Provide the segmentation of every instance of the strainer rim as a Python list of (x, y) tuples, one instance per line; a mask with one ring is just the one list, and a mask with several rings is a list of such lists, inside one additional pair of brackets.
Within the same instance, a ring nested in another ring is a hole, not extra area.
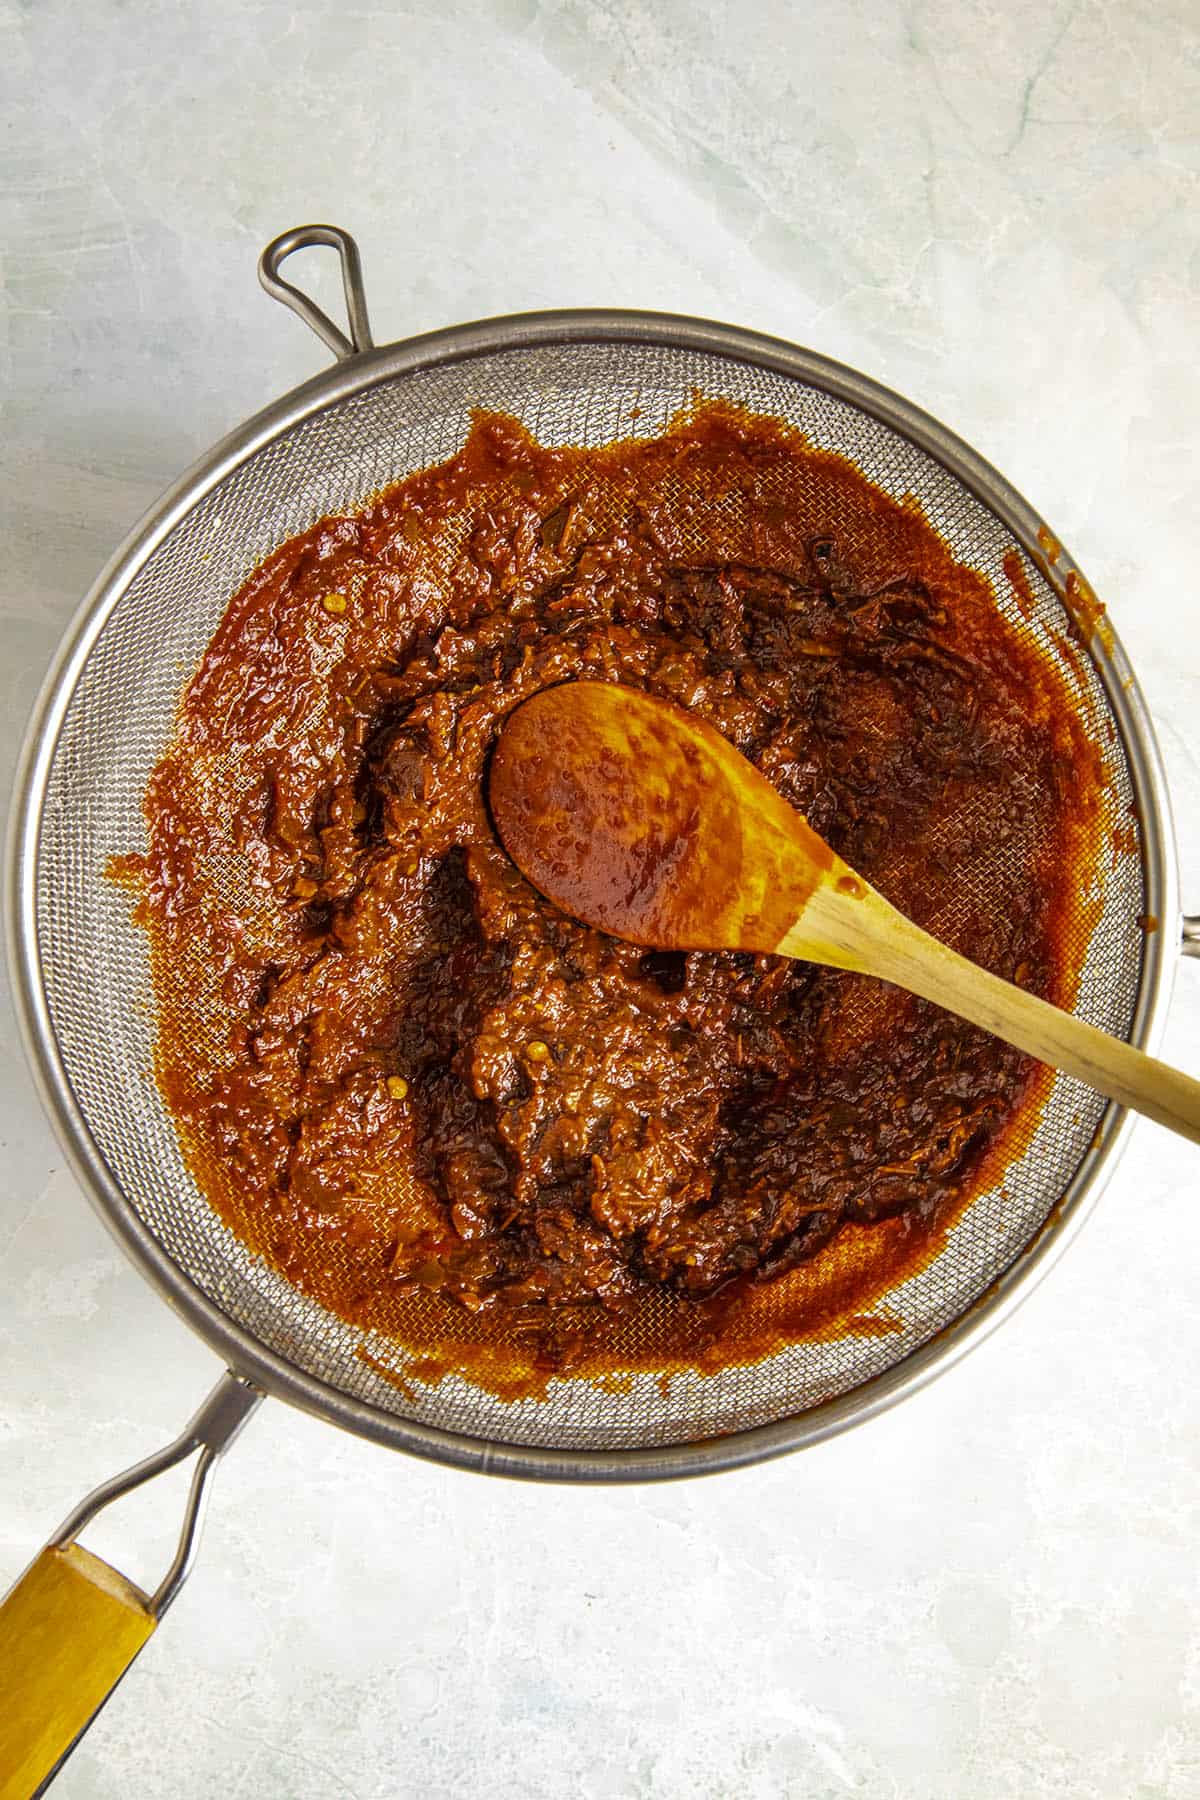
[[(82, 671), (106, 620), (150, 555), (204, 496), (261, 448), (322, 410), (379, 383), (437, 366), (514, 350), (609, 341), (713, 355), (771, 370), (858, 406), (933, 458), (992, 512), (1061, 592), (1075, 561), (1063, 549), (1049, 570), (1040, 553), (1040, 516), (986, 460), (921, 408), (861, 373), (820, 354), (743, 328), (678, 315), (607, 309), (585, 309), (511, 315), (453, 326), (352, 356), (279, 397), (215, 444), (148, 509), (91, 586), (65, 634), (32, 712), (17, 773), (6, 853), (6, 933), (15, 1007), (26, 1056), (51, 1123), (89, 1201), (142, 1274), (232, 1369), (302, 1409), (390, 1447), (470, 1470), (536, 1479), (619, 1481), (671, 1478), (733, 1469), (815, 1443), (875, 1415), (950, 1367), (1009, 1315), (1060, 1256), (1093, 1208), (1128, 1138), (1133, 1120), (1121, 1107), (1108, 1106), (1089, 1149), (1042, 1229), (983, 1295), (935, 1336), (881, 1374), (803, 1413), (699, 1442), (645, 1448), (549, 1449), (477, 1437), (394, 1415), (306, 1373), (235, 1322), (165, 1252), (110, 1172), (74, 1095), (54, 1031), (41, 974), (35, 887), (43, 801), (62, 724)], [(1148, 909), (1163, 923), (1146, 940), (1130, 1042), (1152, 1050), (1161, 1036), (1177, 958), (1169, 952), (1179, 907), (1172, 818), (1161, 757), (1144, 698), (1115, 631), (1088, 647), (1122, 740), (1140, 817)]]

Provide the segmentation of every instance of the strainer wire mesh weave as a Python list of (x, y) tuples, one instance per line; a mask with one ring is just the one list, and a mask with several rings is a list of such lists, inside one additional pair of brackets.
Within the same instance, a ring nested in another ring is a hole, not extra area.
[[(153, 1077), (154, 1001), (145, 936), (131, 921), (127, 896), (104, 875), (108, 859), (144, 845), (143, 791), (171, 733), (180, 694), (232, 594), (271, 549), (331, 511), (351, 511), (406, 474), (452, 455), (462, 444), (475, 406), (515, 413), (541, 442), (598, 445), (629, 434), (656, 435), (699, 389), (798, 426), (814, 446), (845, 455), (894, 499), (913, 496), (957, 557), (989, 579), (1001, 610), (1068, 672), (1088, 734), (1101, 744), (1111, 776), (1113, 816), (1130, 819), (1134, 795), (1129, 765), (1101, 681), (1074, 644), (1063, 602), (1002, 521), (940, 462), (863, 406), (754, 362), (667, 344), (582, 341), (495, 349), (384, 378), (303, 418), (253, 451), (187, 511), (152, 552), (110, 610), (69, 700), (47, 779), (36, 870), (36, 925), (47, 1005), (67, 1079), (107, 1169), (162, 1250), (225, 1315), (268, 1350), (334, 1389), (381, 1412), (489, 1442), (585, 1452), (693, 1443), (799, 1414), (881, 1375), (965, 1313), (1032, 1240), (1057, 1204), (1091, 1142), (1105, 1103), (1078, 1083), (1058, 1076), (1028, 1148), (968, 1209), (936, 1259), (887, 1298), (898, 1330), (797, 1344), (764, 1362), (711, 1375), (635, 1376), (627, 1393), (604, 1392), (583, 1380), (554, 1381), (545, 1400), (502, 1401), (452, 1376), (429, 1387), (387, 1379), (396, 1347), (332, 1315), (251, 1254), (212, 1210), (187, 1169)], [(1101, 1028), (1125, 1036), (1138, 1001), (1145, 897), (1141, 858), (1132, 835), (1115, 845), (1078, 990), (1076, 1012)], [(1002, 565), (1020, 553), (1032, 604), (1018, 607)]]

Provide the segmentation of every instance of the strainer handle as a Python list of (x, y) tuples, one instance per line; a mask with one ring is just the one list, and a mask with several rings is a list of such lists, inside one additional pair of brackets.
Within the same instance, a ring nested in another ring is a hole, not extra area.
[[(0, 1800), (28, 1800), (51, 1778), (145, 1644), (185, 1579), (195, 1555), (210, 1471), (263, 1398), (261, 1390), (227, 1370), (183, 1432), (164, 1448), (102, 1484), (82, 1500), (0, 1603)], [(149, 1595), (75, 1540), (82, 1529), (108, 1504), (198, 1452), (175, 1557), (155, 1592)]]
[(1188, 915), (1184, 914), (1181, 923), (1181, 953), (1187, 957), (1200, 957), (1200, 915)]
[[(359, 251), (354, 239), (338, 226), (314, 224), (294, 228), (273, 239), (262, 252), (258, 266), (259, 280), (267, 293), (290, 309), (314, 331), (340, 361), (372, 349), (375, 343), (370, 329)], [(350, 333), (349, 337), (303, 292), (279, 273), (283, 261), (297, 250), (321, 245), (336, 249), (340, 259)]]

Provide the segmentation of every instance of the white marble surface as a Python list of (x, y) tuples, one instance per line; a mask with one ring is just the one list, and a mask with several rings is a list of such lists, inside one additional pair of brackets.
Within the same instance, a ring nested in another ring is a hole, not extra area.
[[(795, 338), (864, 368), (928, 406), (998, 463), (1074, 549), (1123, 631), (1158, 722), (1179, 818), (1185, 896), (1200, 905), (1200, 669), (1193, 573), (1200, 558), (1200, 139), (1200, 17), (1194, 0), (913, 0), (906, 6), (847, 0), (496, 0), (482, 5), (138, 4), (0, 0), (4, 323), (3, 524), (0, 597), (3, 757), (10, 764), (32, 692), (71, 609), (110, 549), (158, 490), (224, 429), (321, 364), (318, 344), (258, 292), (252, 267), (261, 244), (286, 225), (328, 217), (359, 234), (380, 338), (510, 308), (611, 302), (710, 314)], [(1143, 1124), (1098, 1213), (1068, 1258), (1005, 1329), (931, 1390), (866, 1429), (781, 1464), (677, 1488), (595, 1492), (488, 1482), (391, 1456), (271, 1403), (222, 1467), (201, 1561), (179, 1605), (58, 1783), (63, 1800), (169, 1797), (651, 1796), (1018, 1800), (1055, 1796), (1180, 1800), (1200, 1794), (1200, 1163), (1184, 1144)], [(35, 1102), (7, 1010), (0, 1025), (0, 1586), (88, 1484), (172, 1434), (216, 1374), (214, 1360), (127, 1267), (81, 1199)], [(1165, 1050), (1200, 1069), (1200, 968), (1181, 971)], [(161, 1554), (174, 1494), (136, 1514), (118, 1536), (135, 1572)]]

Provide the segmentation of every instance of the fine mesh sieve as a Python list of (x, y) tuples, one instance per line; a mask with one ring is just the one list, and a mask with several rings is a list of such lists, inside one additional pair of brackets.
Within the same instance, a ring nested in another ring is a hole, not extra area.
[[(271, 549), (331, 511), (355, 510), (382, 488), (457, 451), (476, 407), (515, 413), (542, 444), (599, 445), (619, 436), (658, 434), (698, 390), (795, 424), (815, 447), (841, 453), (892, 497), (913, 496), (959, 560), (985, 575), (1010, 622), (1063, 667), (1089, 735), (1101, 745), (1110, 773), (1117, 832), (1079, 982), (1076, 1011), (1105, 1030), (1147, 1044), (1160, 1018), (1173, 957), (1138, 921), (1176, 918), (1170, 830), (1152, 736), (1124, 655), (1108, 629), (1079, 632), (1079, 575), (1030, 510), (981, 460), (924, 415), (857, 374), (772, 340), (701, 322), (623, 313), (548, 314), (484, 323), (372, 350), (353, 244), (328, 226), (287, 234), (264, 255), (264, 284), (314, 325), (344, 360), (233, 435), (166, 497), (110, 567), (85, 606), (41, 708), (26, 766), (14, 854), (14, 959), (33, 1055), (57, 1122), (100, 1209), (142, 1267), (243, 1376), (357, 1431), (421, 1454), (511, 1473), (597, 1479), (700, 1472), (799, 1445), (866, 1416), (949, 1360), (1005, 1309), (1070, 1230), (1112, 1159), (1123, 1115), (1076, 1082), (1059, 1075), (1024, 1152), (969, 1207), (935, 1260), (887, 1297), (898, 1330), (798, 1344), (758, 1364), (712, 1374), (634, 1375), (627, 1393), (606, 1393), (584, 1380), (554, 1380), (544, 1400), (503, 1401), (451, 1375), (433, 1385), (390, 1379), (396, 1346), (337, 1318), (252, 1255), (221, 1221), (189, 1173), (151, 1071), (155, 1022), (145, 934), (130, 922), (128, 898), (103, 874), (109, 858), (145, 844), (145, 782), (170, 738), (180, 694), (231, 596)], [(341, 250), (354, 336), (352, 344), (277, 274), (284, 255), (315, 241)], [(1019, 555), (1029, 593), (1018, 603), (1002, 563)]]

